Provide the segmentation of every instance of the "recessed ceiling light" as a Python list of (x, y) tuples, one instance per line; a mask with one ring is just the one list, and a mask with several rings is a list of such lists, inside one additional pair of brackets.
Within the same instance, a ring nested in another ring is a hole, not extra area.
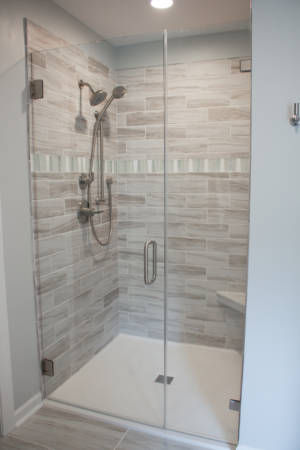
[(173, 0), (151, 0), (151, 6), (155, 8), (162, 9), (166, 9), (172, 6), (173, 4)]

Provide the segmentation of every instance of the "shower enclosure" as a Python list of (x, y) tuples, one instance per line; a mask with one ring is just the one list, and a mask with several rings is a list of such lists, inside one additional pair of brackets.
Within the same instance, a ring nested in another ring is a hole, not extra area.
[(34, 80), (43, 80), (43, 97), (29, 99), (29, 125), (37, 319), (44, 396), (53, 401), (136, 422), (230, 443), (237, 443), (244, 327), (248, 237), (248, 202), (250, 139), (250, 39), (248, 30), (211, 34), (192, 33), (115, 39), (113, 45), (103, 41), (73, 46), (33, 23), (27, 22), (27, 60), (28, 78), (34, 88)]

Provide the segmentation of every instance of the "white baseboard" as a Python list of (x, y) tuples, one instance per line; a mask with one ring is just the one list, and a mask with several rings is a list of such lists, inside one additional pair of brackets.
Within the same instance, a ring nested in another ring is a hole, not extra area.
[(19, 426), (27, 419), (33, 414), (41, 407), (43, 403), (41, 393), (38, 393), (30, 399), (28, 401), (15, 411), (16, 426)]
[(200, 447), (201, 450), (235, 450), (236, 446), (204, 438), (159, 428), (123, 419), (88, 410), (49, 399), (45, 399), (44, 404), (46, 405), (72, 412), (96, 419), (107, 423), (137, 431), (147, 433), (156, 436), (170, 439), (183, 444), (187, 444), (191, 446), (195, 446), (195, 450)]

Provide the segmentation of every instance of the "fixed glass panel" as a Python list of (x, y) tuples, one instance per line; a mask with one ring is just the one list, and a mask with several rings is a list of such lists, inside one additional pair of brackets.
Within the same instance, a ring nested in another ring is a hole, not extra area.
[(33, 221), (34, 225), (36, 272), (36, 289), (41, 359), (55, 366), (53, 376), (43, 376), (44, 395), (54, 400), (119, 417), (163, 427), (163, 384), (155, 381), (159, 375), (164, 376), (164, 310), (163, 306), (164, 266), (164, 200), (163, 79), (162, 75), (163, 53), (162, 36), (155, 44), (155, 58), (149, 62), (137, 37), (133, 45), (125, 46), (123, 37), (115, 46), (105, 42), (71, 46), (41, 28), (29, 23), (28, 30), (28, 80), (43, 80), (44, 86), (43, 98), (30, 101), (29, 109)]
[(248, 30), (217, 34), (169, 35), (168, 44), (168, 178), (167, 189), (168, 211), (168, 279), (167, 302), (167, 375), (174, 378), (167, 391), (166, 425), (170, 429), (234, 443), (238, 440), (239, 412), (229, 409), (231, 399), (240, 400), (247, 267), (250, 149), (250, 95), (251, 73), (242, 69), (241, 64), (250, 68), (250, 34)]

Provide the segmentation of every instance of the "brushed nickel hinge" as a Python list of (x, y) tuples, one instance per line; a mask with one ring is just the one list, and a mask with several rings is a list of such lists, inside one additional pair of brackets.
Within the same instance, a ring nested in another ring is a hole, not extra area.
[(233, 410), (234, 411), (238, 411), (239, 413), (240, 409), (240, 400), (230, 399), (229, 405), (229, 409)]
[(41, 99), (44, 97), (43, 80), (39, 79), (35, 80), (30, 81), (30, 98), (33, 99)]
[(54, 361), (52, 360), (47, 359), (43, 359), (41, 362), (41, 366), (42, 374), (46, 376), (53, 377), (54, 375)]
[(159, 383), (164, 384), (166, 379), (166, 384), (171, 384), (174, 379), (174, 377), (169, 376), (165, 377), (165, 376), (161, 374), (160, 373), (154, 381), (157, 383)]

